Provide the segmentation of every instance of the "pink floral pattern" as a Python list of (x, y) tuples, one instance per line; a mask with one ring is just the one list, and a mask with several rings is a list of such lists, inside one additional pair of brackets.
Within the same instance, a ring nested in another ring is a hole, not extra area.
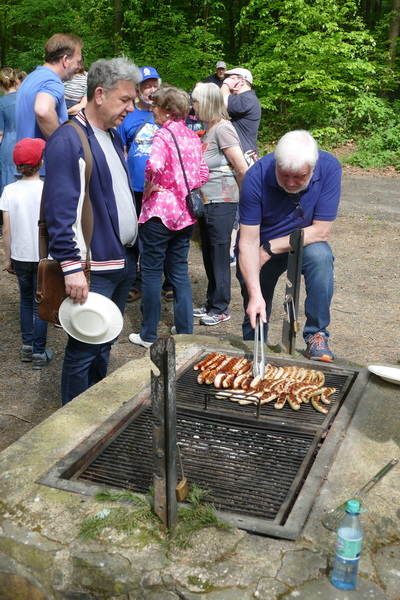
[[(201, 143), (197, 135), (186, 126), (183, 120), (178, 122), (169, 120), (154, 135), (151, 155), (146, 164), (145, 175), (145, 189), (139, 223), (143, 223), (153, 217), (159, 217), (167, 228), (171, 230), (179, 230), (195, 223), (187, 208), (186, 199), (188, 192), (175, 144), (171, 135), (166, 128), (170, 128), (174, 132), (180, 151), (190, 189), (200, 188), (208, 180), (209, 172), (203, 158)], [(159, 192), (153, 189), (159, 187)]]

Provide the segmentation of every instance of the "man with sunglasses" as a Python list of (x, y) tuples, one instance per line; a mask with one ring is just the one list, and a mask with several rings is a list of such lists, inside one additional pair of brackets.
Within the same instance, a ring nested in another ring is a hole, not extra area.
[(307, 345), (306, 356), (312, 360), (331, 362), (335, 359), (328, 345), (331, 301), (333, 293), (333, 266), (334, 258), (328, 241), (338, 209), (341, 187), (341, 168), (337, 159), (329, 153), (320, 151), (314, 138), (307, 131), (297, 130), (285, 134), (279, 141), (274, 152), (260, 159), (246, 174), (243, 182), (239, 206), (240, 219), (239, 260), (238, 274), (246, 313), (243, 323), (243, 340), (253, 340), (257, 314), (264, 324), (264, 339), (267, 340), (268, 324), (271, 313), (274, 290), (278, 279), (287, 268), (287, 259), (290, 249), (290, 234), (299, 229), (304, 230), (304, 244), (302, 270), (305, 280), (306, 293), (305, 306), (306, 321), (303, 332), (303, 337)]

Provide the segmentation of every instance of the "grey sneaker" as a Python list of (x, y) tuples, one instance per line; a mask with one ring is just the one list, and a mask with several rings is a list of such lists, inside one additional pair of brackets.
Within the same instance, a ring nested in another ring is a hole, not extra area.
[(33, 350), (32, 346), (28, 345), (23, 345), (20, 349), (20, 357), (22, 362), (32, 362), (32, 358)]
[(32, 368), (35, 370), (39, 370), (46, 366), (53, 361), (54, 357), (54, 352), (50, 349), (46, 349), (44, 353), (40, 353), (34, 354), (32, 356), (32, 361), (33, 363)]
[(231, 319), (231, 316), (228, 314), (207, 314), (200, 318), (200, 324), (203, 325), (209, 326), (218, 325), (218, 324)]
[(196, 308), (193, 309), (193, 315), (195, 318), (199, 318), (207, 314), (207, 310), (205, 306), (203, 305), (202, 307)]

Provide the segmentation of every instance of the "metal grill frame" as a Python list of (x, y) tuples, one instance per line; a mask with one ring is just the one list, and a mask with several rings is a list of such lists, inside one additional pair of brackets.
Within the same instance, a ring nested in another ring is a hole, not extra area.
[[(254, 533), (291, 540), (297, 539), (312, 507), (313, 502), (336, 454), (339, 445), (370, 376), (368, 370), (352, 366), (345, 369), (332, 365), (326, 366), (319, 363), (313, 367), (323, 371), (341, 373), (345, 370), (354, 374), (354, 378), (345, 398), (345, 410), (338, 410), (335, 419), (327, 431), (323, 430), (321, 438), (323, 442), (311, 466), (294, 502), (283, 524), (273, 521), (245, 516), (225, 511), (218, 511), (219, 516), (227, 522), (237, 527)], [(85, 469), (119, 434), (127, 424), (150, 405), (150, 386), (148, 386), (118, 410), (99, 428), (65, 457), (59, 461), (45, 474), (36, 481), (41, 484), (71, 492), (92, 496), (104, 486), (78, 481), (79, 476)], [(199, 360), (206, 354), (214, 351), (236, 356), (247, 355), (243, 352), (216, 346), (207, 346), (198, 344), (195, 349), (199, 352), (190, 352), (190, 359), (179, 368), (177, 378), (190, 366)], [(266, 355), (266, 360), (279, 366), (291, 364), (311, 368), (310, 362), (290, 358), (286, 356)], [(110, 486), (110, 490), (121, 491)], [(250, 351), (247, 356), (251, 358)]]

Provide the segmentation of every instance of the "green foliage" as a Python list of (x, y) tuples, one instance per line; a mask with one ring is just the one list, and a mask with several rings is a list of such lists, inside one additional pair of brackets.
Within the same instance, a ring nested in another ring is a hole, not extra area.
[(213, 527), (223, 530), (231, 530), (231, 526), (221, 521), (216, 515), (214, 504), (203, 502), (210, 493), (210, 490), (202, 489), (195, 484), (191, 484), (187, 500), (188, 505), (178, 509), (178, 523), (173, 531), (169, 532), (163, 539), (159, 530), (160, 522), (153, 510), (151, 500), (151, 492), (144, 498), (129, 491), (118, 493), (111, 492), (105, 489), (96, 494), (95, 499), (100, 502), (128, 502), (127, 506), (103, 509), (91, 517), (83, 521), (78, 535), (84, 542), (100, 537), (105, 528), (111, 528), (120, 533), (125, 533), (135, 538), (136, 543), (145, 544), (152, 542), (161, 542), (168, 552), (174, 547), (184, 548), (190, 545), (191, 536), (197, 531), (206, 527)]
[(357, 151), (346, 159), (345, 163), (364, 168), (376, 168), (381, 169), (386, 166), (393, 166), (395, 169), (400, 170), (400, 120), (396, 121), (393, 120), (386, 125), (375, 129), (370, 135), (359, 137), (356, 141), (358, 146)]
[(325, 0), (272, 0), (267, 3), (263, 0), (252, 0), (242, 12), (241, 24), (247, 27), (251, 41), (242, 48), (242, 57), (252, 71), (260, 100), (264, 109), (264, 117), (270, 124), (270, 135), (294, 128), (320, 130), (328, 127), (334, 129), (336, 137), (342, 137), (342, 131), (351, 135), (359, 128), (359, 117), (355, 111), (361, 95), (365, 102), (373, 103), (382, 89), (391, 90), (398, 84), (394, 73), (386, 68), (387, 55), (377, 48), (376, 40), (367, 29), (357, 12), (357, 3), (353, 1)]
[(370, 9), (372, 4), (355, 0), (219, 0), (212, 3), (207, 0), (115, 0), (58, 0), (57, 11), (53, 0), (0, 0), (0, 57), (2, 63), (30, 71), (43, 62), (45, 41), (56, 32), (72, 32), (84, 40), (84, 58), (87, 66), (99, 58), (109, 58), (125, 53), (140, 66), (149, 65), (156, 67), (164, 81), (190, 90), (195, 83), (213, 72), (216, 60), (225, 59), (229, 66), (239, 65), (247, 67), (253, 72), (255, 89), (264, 110), (259, 136), (261, 155), (286, 131), (296, 128), (305, 128), (313, 132), (321, 145), (328, 147), (351, 139), (371, 137), (371, 142), (359, 143), (360, 151), (365, 146), (365, 156), (374, 149), (382, 159), (397, 163), (397, 152), (389, 140), (389, 130), (397, 131), (397, 109), (392, 99), (399, 95), (400, 77), (399, 60), (389, 55), (388, 36), (392, 15), (392, 0), (381, 0), (379, 13)]
[(135, 534), (136, 539), (142, 542), (159, 541), (159, 536), (158, 532), (159, 524), (159, 520), (152, 510), (149, 498), (143, 498), (128, 491), (120, 493), (113, 493), (106, 490), (104, 490), (96, 494), (96, 499), (100, 502), (113, 502), (128, 501), (130, 506), (120, 506), (116, 508), (102, 510), (97, 513), (83, 522), (80, 529), (79, 536), (84, 542), (99, 537), (104, 529), (108, 527), (114, 529), (119, 533)]
[[(221, 53), (222, 42), (197, 20), (188, 21), (184, 11), (180, 11), (166, 2), (161, 1), (155, 5), (150, 5), (145, 12), (139, 13), (135, 10), (125, 12), (123, 30), (124, 36), (121, 46), (122, 50), (139, 65), (150, 65), (156, 67), (161, 77), (164, 81), (190, 91), (193, 85), (208, 74), (205, 70), (205, 64), (215, 62), (215, 57)], [(143, 31), (152, 31), (154, 35), (143, 35)]]
[(211, 490), (201, 488), (195, 484), (192, 484), (187, 498), (188, 506), (180, 508), (178, 512), (179, 520), (177, 526), (170, 535), (169, 546), (176, 546), (183, 549), (191, 545), (191, 536), (197, 531), (206, 527), (214, 527), (220, 530), (228, 531), (233, 527), (217, 518), (214, 503), (204, 503), (204, 501), (211, 492)]

